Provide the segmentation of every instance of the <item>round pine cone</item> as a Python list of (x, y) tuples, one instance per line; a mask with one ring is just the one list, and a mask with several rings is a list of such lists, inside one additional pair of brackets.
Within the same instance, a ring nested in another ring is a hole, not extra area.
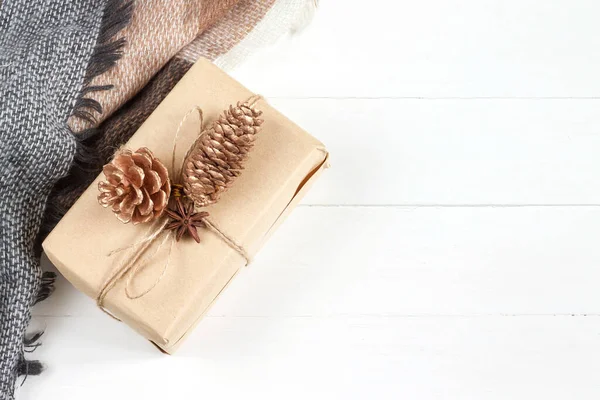
[(170, 182), (167, 169), (152, 153), (149, 149), (143, 147), (134, 152), (127, 149), (119, 151), (111, 162), (104, 166), (103, 171), (107, 179), (98, 183), (99, 192), (98, 201), (104, 207), (110, 207), (120, 221), (124, 223), (132, 222), (136, 224), (152, 221), (163, 213), (167, 205), (171, 190)]
[(231, 106), (208, 128), (201, 134), (189, 151), (183, 165), (183, 183), (184, 193), (193, 200), (197, 207), (202, 207), (217, 201), (218, 197), (230, 186), (234, 178), (238, 176), (243, 168), (243, 163), (246, 159), (255, 139), (255, 135), (259, 130), (263, 120), (258, 117), (263, 113), (247, 103), (238, 102), (236, 106)]

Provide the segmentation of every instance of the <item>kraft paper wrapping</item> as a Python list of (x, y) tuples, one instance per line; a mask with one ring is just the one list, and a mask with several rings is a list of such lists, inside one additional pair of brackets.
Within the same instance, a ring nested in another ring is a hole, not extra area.
[[(258, 251), (269, 236), (295, 206), (327, 164), (327, 152), (322, 144), (274, 109), (264, 100), (259, 100), (255, 106), (263, 112), (264, 123), (242, 173), (216, 203), (206, 208), (213, 222), (252, 256)], [(197, 244), (189, 236), (174, 245), (169, 266), (157, 285), (140, 299), (129, 299), (125, 293), (125, 277), (109, 292), (104, 302), (105, 309), (168, 353), (173, 352), (239, 270), (246, 264), (246, 260), (213, 232), (200, 228), (201, 243)], [(110, 257), (109, 252), (138, 241), (151, 231), (153, 224), (122, 224), (109, 210), (99, 206), (97, 183), (103, 179), (102, 174), (85, 192), (42, 244), (49, 259), (75, 287), (95, 299), (110, 273), (131, 254), (124, 250)], [(207, 60), (200, 60), (189, 71), (126, 145), (130, 150), (146, 146), (170, 168), (175, 131), (186, 113), (196, 105), (203, 109), (205, 126), (215, 120), (230, 105), (249, 98), (253, 94)], [(143, 267), (130, 284), (131, 294), (141, 293), (155, 282), (163, 271), (167, 256), (166, 246), (158, 251), (151, 246), (142, 258)], [(179, 166), (187, 150), (199, 134), (199, 116), (186, 119), (177, 148), (176, 165)]]

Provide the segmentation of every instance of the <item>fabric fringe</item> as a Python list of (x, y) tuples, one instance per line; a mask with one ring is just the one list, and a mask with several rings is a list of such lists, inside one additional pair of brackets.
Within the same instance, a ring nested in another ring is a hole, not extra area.
[(31, 352), (33, 348), (37, 348), (38, 346), (42, 344), (37, 341), (43, 336), (44, 332), (40, 331), (32, 334), (31, 335), (24, 338), (24, 342), (25, 352)]
[(127, 0), (109, 0), (106, 5), (104, 15), (102, 19), (96, 46), (91, 56), (86, 73), (84, 77), (83, 88), (76, 100), (73, 110), (72, 115), (94, 124), (96, 123), (96, 114), (102, 114), (103, 111), (100, 102), (85, 96), (92, 92), (103, 91), (112, 89), (114, 85), (91, 86), (90, 83), (94, 78), (106, 72), (112, 68), (123, 55), (123, 48), (126, 43), (126, 38), (121, 38), (115, 39), (119, 32), (129, 24), (133, 13), (134, 5), (133, 1)]
[(35, 360), (29, 360), (25, 359), (25, 353), (30, 353), (36, 350), (41, 344), (39, 340), (42, 336), (44, 332), (40, 331), (24, 337), (23, 342), (23, 351), (16, 366), (16, 370), (15, 372), (17, 377), (24, 376), (21, 386), (24, 384), (28, 376), (33, 375), (39, 375), (43, 372), (44, 368), (43, 364), (39, 361)]
[(56, 273), (49, 271), (47, 271), (42, 273), (41, 285), (35, 300), (35, 304), (45, 300), (54, 292), (55, 288)]
[(299, 33), (303, 30), (309, 25), (313, 18), (315, 14), (319, 4), (319, 0), (306, 0), (303, 7), (301, 7), (295, 19), (290, 27), (290, 31), (291, 35)]
[[(27, 360), (22, 356), (17, 366), (17, 376), (25, 376), (25, 380), (29, 375), (39, 375), (43, 372), (43, 367), (42, 363), (36, 360)], [(24, 380), (22, 384), (26, 381)]]
[(311, 21), (318, 7), (319, 0), (277, 0), (261, 21), (248, 34), (243, 40), (226, 53), (216, 58), (213, 62), (223, 69), (227, 71), (231, 70), (262, 48), (273, 45), (283, 36), (296, 34), (303, 30)]
[[(96, 46), (90, 58), (83, 82), (83, 87), (76, 99), (71, 115), (90, 121), (95, 123), (95, 114), (102, 114), (102, 106), (96, 100), (86, 97), (89, 93), (113, 89), (113, 85), (90, 86), (90, 82), (96, 77), (110, 70), (122, 56), (126, 38), (114, 38), (130, 23), (135, 3), (130, 0), (109, 0), (106, 5), (100, 28)], [(71, 134), (76, 142), (76, 153), (71, 167), (68, 174), (57, 182), (49, 199), (55, 198), (56, 192), (70, 191), (81, 182), (98, 173), (97, 168), (99, 162), (98, 155), (93, 151), (94, 145), (98, 139), (98, 129), (94, 128)], [(37, 256), (41, 255), (41, 244), (50, 232), (66, 212), (59, 204), (47, 203), (44, 218), (37, 237), (34, 249)]]

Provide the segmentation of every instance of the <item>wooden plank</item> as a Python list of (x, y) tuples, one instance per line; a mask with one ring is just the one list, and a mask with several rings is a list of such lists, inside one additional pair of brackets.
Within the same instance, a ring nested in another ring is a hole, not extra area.
[(374, 0), (367, 2), (356, 0), (347, 0), (343, 2), (323, 1), (312, 25), (292, 41), (282, 41), (268, 50), (258, 53), (236, 71), (235, 76), (252, 89), (268, 96), (289, 97), (600, 97), (600, 82), (597, 78), (600, 67), (600, 37), (597, 33), (597, 16), (600, 12), (600, 3), (593, 0), (551, 1), (523, 0), (463, 0), (450, 2), (437, 0), (409, 1)]
[(328, 99), (273, 99), (273, 105), (324, 142), (330, 148), (332, 168), (326, 172), (307, 197), (305, 204), (403, 204), (407, 205), (434, 204), (462, 205), (467, 204), (600, 204), (600, 166), (596, 152), (600, 147), (600, 100), (426, 100), (384, 99), (376, 100), (354, 99), (344, 101)]
[[(600, 236), (600, 207), (447, 208), (371, 207), (299, 207), (257, 256), (253, 265), (240, 273), (210, 312), (211, 316), (320, 317), (344, 315), (403, 316), (422, 315), (600, 315), (600, 298), (598, 294), (600, 254), (596, 239)], [(101, 315), (93, 303), (61, 280), (57, 293), (34, 309), (35, 315)]]
[(47, 326), (46, 343), (34, 354), (51, 366), (41, 377), (33, 377), (18, 391), (18, 398), (62, 399), (67, 398), (105, 399), (109, 392), (119, 398), (242, 398), (251, 393), (253, 398), (276, 399), (326, 398), (331, 399), (442, 399), (499, 399), (564, 398), (593, 399), (600, 395), (597, 373), (600, 368), (599, 317), (403, 317), (338, 316), (334, 317), (209, 317), (178, 355), (168, 356), (159, 353), (150, 345), (139, 340), (110, 318), (49, 318), (38, 320)]

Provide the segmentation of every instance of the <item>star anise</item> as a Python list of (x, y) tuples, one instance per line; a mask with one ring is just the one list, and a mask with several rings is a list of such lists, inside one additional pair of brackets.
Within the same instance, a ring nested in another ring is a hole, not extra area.
[(194, 212), (194, 203), (190, 201), (187, 207), (185, 207), (180, 197), (175, 197), (176, 206), (176, 210), (169, 209), (165, 210), (168, 215), (172, 220), (171, 222), (166, 225), (165, 229), (172, 230), (176, 230), (176, 240), (179, 241), (186, 232), (193, 237), (195, 241), (199, 243), (200, 239), (197, 231), (197, 227), (207, 227), (203, 220), (203, 219), (209, 215), (207, 212)]

